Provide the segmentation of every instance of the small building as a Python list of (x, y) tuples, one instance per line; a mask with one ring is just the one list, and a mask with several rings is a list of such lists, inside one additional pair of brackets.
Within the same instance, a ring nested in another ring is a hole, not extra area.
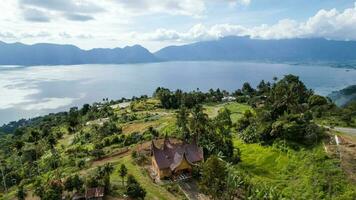
[(90, 188), (86, 190), (85, 197), (86, 200), (103, 200), (104, 198), (104, 188), (102, 187), (97, 187), (95, 188)]
[(222, 98), (222, 101), (225, 102), (229, 102), (236, 101), (236, 97), (230, 96), (226, 96)]
[(184, 173), (191, 173), (193, 166), (203, 161), (204, 159), (203, 153), (203, 149), (199, 147), (196, 143), (188, 144), (187, 143), (175, 144), (171, 143), (169, 139), (165, 138), (162, 148), (158, 148), (152, 140), (151, 146), (152, 164), (152, 168), (155, 172), (159, 179), (167, 178), (180, 175)]

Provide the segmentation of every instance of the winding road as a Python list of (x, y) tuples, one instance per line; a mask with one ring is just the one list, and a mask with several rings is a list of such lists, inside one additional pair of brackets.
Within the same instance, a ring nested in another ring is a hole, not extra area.
[(356, 136), (356, 128), (352, 128), (340, 127), (334, 127), (332, 128), (328, 126), (324, 126), (325, 128), (329, 128), (329, 129), (344, 133), (354, 136)]
[(350, 128), (338, 127), (334, 127), (334, 130), (345, 133), (355, 136), (356, 136), (356, 128)]

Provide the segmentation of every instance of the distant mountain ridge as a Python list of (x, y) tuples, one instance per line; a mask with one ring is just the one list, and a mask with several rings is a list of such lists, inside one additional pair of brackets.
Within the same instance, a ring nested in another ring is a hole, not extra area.
[(97, 48), (89, 50), (83, 50), (73, 45), (63, 45), (42, 43), (31, 45), (27, 45), (20, 43), (15, 43), (9, 44), (0, 41), (0, 65), (22, 65), (26, 66), (35, 65), (61, 65), (84, 64), (110, 64), (133, 63), (141, 63), (165, 61), (209, 61), (211, 60), (244, 61), (301, 62), (335, 62), (356, 61), (356, 41), (337, 41), (322, 39), (290, 39), (272, 40), (252, 39), (248, 37), (243, 37), (229, 36), (218, 40), (198, 42), (180, 46), (168, 46), (154, 53), (139, 45), (130, 46), (122, 48), (115, 48), (111, 49), (105, 48)]
[(170, 46), (162, 49), (154, 54), (159, 58), (165, 60), (242, 60), (246, 61), (250, 60), (263, 61), (349, 61), (356, 60), (356, 41), (335, 41), (323, 39), (289, 39), (273, 40), (251, 39), (248, 37), (240, 37), (230, 36), (218, 40), (201, 42), (180, 46)]
[(132, 63), (153, 62), (158, 61), (156, 57), (146, 49), (140, 45), (128, 46), (124, 48), (118, 48), (110, 49), (100, 48), (89, 50), (83, 50), (73, 45), (63, 45), (42, 43), (31, 45), (27, 45), (20, 43), (7, 44), (7, 43), (0, 42), (0, 65), (23, 65), (27, 66), (36, 65), (61, 65), (84, 64), (111, 64)]

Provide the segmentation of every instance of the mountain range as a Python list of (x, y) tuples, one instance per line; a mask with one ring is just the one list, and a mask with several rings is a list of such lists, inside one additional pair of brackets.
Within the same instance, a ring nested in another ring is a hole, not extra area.
[(72, 45), (68, 45), (48, 44), (44, 43), (31, 45), (27, 45), (19, 43), (8, 44), (6, 43), (0, 43), (0, 65), (22, 65), (26, 66), (37, 65), (61, 65), (84, 64), (108, 64), (131, 63), (154, 62), (159, 60), (155, 56), (146, 49), (140, 45), (128, 46), (124, 48), (117, 48), (111, 49), (99, 48), (88, 50), (84, 50)]
[(356, 41), (336, 41), (318, 38), (312, 39), (290, 39), (272, 40), (252, 39), (248, 37), (241, 37), (229, 36), (217, 40), (200, 42), (179, 46), (168, 46), (154, 53), (149, 52), (147, 49), (139, 45), (129, 46), (122, 48), (107, 49), (103, 48), (99, 48), (88, 50), (84, 50), (72, 45), (68, 45), (48, 44), (44, 43), (31, 45), (27, 45), (20, 43), (8, 43), (0, 42), (0, 65), (22, 65), (26, 66), (35, 65), (61, 65), (84, 64), (109, 64), (132, 63), (140, 63), (166, 61), (194, 61), (215, 60), (244, 61), (301, 62), (327, 62), (352, 61), (356, 60)]

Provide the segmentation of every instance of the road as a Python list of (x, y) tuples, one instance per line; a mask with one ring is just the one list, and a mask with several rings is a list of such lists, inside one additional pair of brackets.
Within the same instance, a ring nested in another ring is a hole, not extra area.
[(356, 128), (352, 128), (338, 127), (331, 128), (327, 126), (324, 127), (329, 128), (336, 131), (348, 134), (354, 136), (356, 136)]

